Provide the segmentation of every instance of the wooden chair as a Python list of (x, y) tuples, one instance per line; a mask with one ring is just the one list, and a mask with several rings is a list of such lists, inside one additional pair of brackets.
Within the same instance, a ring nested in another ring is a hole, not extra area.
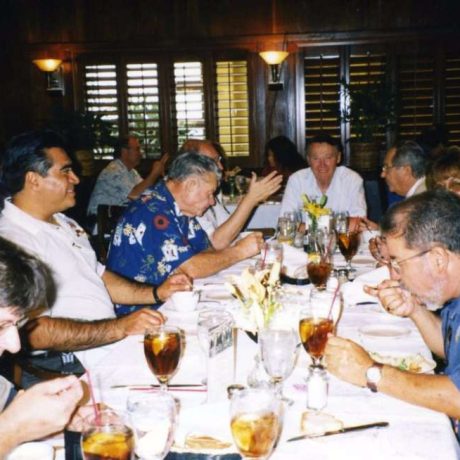
[(108, 249), (111, 238), (119, 218), (126, 208), (126, 206), (104, 205), (99, 205), (97, 211), (96, 223), (97, 225), (97, 234), (93, 242), (94, 244), (98, 259), (101, 263), (105, 263), (107, 258)]

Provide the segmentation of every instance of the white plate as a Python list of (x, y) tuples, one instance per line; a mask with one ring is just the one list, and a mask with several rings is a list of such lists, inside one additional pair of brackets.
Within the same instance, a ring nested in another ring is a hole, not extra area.
[(417, 373), (426, 373), (435, 370), (436, 364), (433, 360), (426, 358), (420, 354), (408, 354), (396, 352), (388, 352), (370, 352), (371, 357), (376, 361), (383, 364), (387, 364), (398, 368), (402, 370), (406, 370)]
[(410, 330), (406, 328), (400, 326), (390, 325), (383, 325), (379, 324), (377, 325), (370, 325), (359, 328), (359, 333), (368, 337), (379, 339), (389, 339), (402, 337), (406, 336), (410, 334)]

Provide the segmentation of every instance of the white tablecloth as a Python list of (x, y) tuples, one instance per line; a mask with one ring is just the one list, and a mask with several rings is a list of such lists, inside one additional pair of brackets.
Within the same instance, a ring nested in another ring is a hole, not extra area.
[[(328, 404), (324, 411), (342, 420), (346, 426), (377, 421), (389, 421), (389, 427), (289, 443), (284, 442), (288, 438), (299, 434), (300, 416), (306, 407), (305, 379), (307, 372), (307, 355), (301, 350), (296, 368), (291, 376), (285, 383), (285, 395), (294, 400), (295, 405), (286, 408), (282, 437), (271, 459), (295, 459), (304, 458), (327, 459), (431, 459), (436, 458), (447, 460), (459, 458), (459, 448), (448, 419), (445, 415), (406, 403), (379, 393), (356, 387), (330, 376)], [(410, 320), (393, 317), (374, 305), (346, 305), (338, 327), (338, 335), (351, 338), (370, 350), (383, 352), (420, 353), (429, 357), (429, 352), (417, 330)], [(94, 380), (100, 381), (104, 401), (118, 409), (124, 409), (129, 388), (113, 389), (113, 385), (139, 385), (157, 383), (144, 361), (142, 336), (133, 336), (113, 345), (105, 359), (91, 369)], [(191, 392), (173, 391), (174, 396), (181, 399), (181, 413), (176, 439), (191, 431), (230, 439), (228, 401), (206, 405), (206, 393), (197, 391)], [(196, 335), (196, 312), (181, 314), (172, 310), (167, 302), (163, 307), (169, 323), (178, 325), (187, 331), (185, 352), (178, 371), (170, 383), (200, 383), (204, 375), (204, 361)], [(221, 285), (229, 273), (240, 273), (247, 261), (198, 283), (203, 289), (203, 305), (218, 305), (231, 308), (232, 302)], [(247, 374), (252, 367), (257, 346), (241, 331), (238, 336), (236, 380), (245, 384)], [(367, 337), (360, 333), (360, 329), (367, 325), (386, 325), (407, 328), (410, 334), (401, 338), (388, 339)], [(300, 300), (309, 286), (292, 288), (299, 291)]]
[[(281, 203), (277, 202), (268, 202), (270, 203), (265, 203), (258, 206), (247, 224), (245, 229), (262, 228), (277, 228), (277, 223), (281, 208)], [(232, 213), (236, 208), (237, 204), (227, 204), (226, 207), (228, 211)]]

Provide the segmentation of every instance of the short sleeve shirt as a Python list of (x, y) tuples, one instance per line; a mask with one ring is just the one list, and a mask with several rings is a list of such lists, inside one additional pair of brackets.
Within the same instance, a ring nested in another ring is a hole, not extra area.
[(106, 205), (117, 206), (125, 205), (128, 201), (128, 196), (132, 189), (142, 181), (142, 178), (135, 169), (128, 170), (121, 160), (117, 159), (108, 164), (101, 172), (98, 177), (89, 202), (87, 215), (96, 215), (98, 205), (102, 204)]
[[(205, 232), (195, 218), (183, 215), (173, 197), (167, 188), (164, 181), (160, 181), (149, 193), (134, 201), (127, 209), (118, 223), (111, 242), (107, 263), (107, 267), (112, 271), (135, 281), (156, 285), (161, 284), (178, 267), (193, 256), (209, 247), (209, 241)], [(116, 305), (116, 310), (118, 315), (126, 314), (141, 307), (138, 306)]]
[[(442, 327), (442, 331), (444, 343), (444, 349), (446, 360), (446, 364), (445, 373), (451, 380), (460, 392), (460, 297), (446, 303), (441, 311)], [(457, 420), (453, 420), (454, 428), (457, 438), (460, 443), (460, 426), (458, 418)]]

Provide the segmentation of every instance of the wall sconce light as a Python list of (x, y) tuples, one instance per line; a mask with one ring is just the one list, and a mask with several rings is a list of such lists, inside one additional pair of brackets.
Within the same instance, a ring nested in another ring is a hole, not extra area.
[(290, 52), (284, 51), (265, 51), (259, 53), (260, 57), (270, 66), (270, 79), (268, 85), (269, 90), (283, 90), (283, 83), (280, 79), (280, 74), (281, 66), (282, 62), (286, 59)]
[(32, 61), (40, 70), (46, 73), (47, 77), (47, 83), (46, 90), (50, 92), (55, 92), (60, 93), (64, 96), (65, 91), (63, 71), (61, 64), (62, 64), (62, 59), (37, 59)]

